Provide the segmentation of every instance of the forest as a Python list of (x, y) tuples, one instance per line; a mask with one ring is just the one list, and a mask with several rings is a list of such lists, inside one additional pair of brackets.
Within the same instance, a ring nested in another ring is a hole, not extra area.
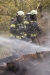
[(10, 25), (10, 21), (12, 17), (15, 17), (17, 13), (17, 11), (22, 10), (26, 13), (25, 14), (28, 12), (29, 12), (34, 9), (37, 9), (37, 10), (39, 13), (39, 11), (37, 8), (39, 3), (39, 1), (42, 5), (42, 10), (47, 10), (45, 9), (50, 10), (50, 0), (0, 0), (0, 32), (2, 30), (6, 31), (9, 30)]

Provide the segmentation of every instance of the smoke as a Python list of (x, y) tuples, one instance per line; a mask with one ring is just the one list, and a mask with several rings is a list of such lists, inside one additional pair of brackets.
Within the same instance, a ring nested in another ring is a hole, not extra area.
[(13, 52), (12, 50), (13, 54), (19, 55), (17, 56), (27, 55), (25, 54), (30, 54), (34, 53), (39, 52), (50, 50), (50, 49), (42, 46), (40, 46), (36, 44), (34, 44), (27, 42), (21, 40), (15, 39), (12, 44), (12, 48)]
[[(40, 45), (34, 44), (34, 43), (33, 44), (25, 41), (19, 40), (19, 39), (8, 39), (8, 38), (0, 37), (0, 53), (3, 53), (5, 55), (4, 53), (5, 51), (5, 50), (7, 55), (5, 57), (3, 55), (0, 55), (2, 57), (2, 59), (0, 59), (0, 65), (1, 65), (1, 63), (2, 63), (3, 66), (5, 66), (8, 61), (11, 61), (12, 62), (12, 61), (14, 62), (13, 60), (15, 58), (15, 55), (16, 57), (20, 57), (24, 55), (33, 54), (37, 52), (50, 51), (50, 48), (44, 47), (43, 46), (39, 46)], [(3, 73), (0, 74), (0, 75), (33, 75), (34, 74), (34, 75), (50, 75), (50, 70), (49, 70), (50, 69), (50, 57), (49, 57), (43, 60), (43, 59), (40, 60), (37, 58), (37, 59), (33, 59), (33, 58), (30, 59), (29, 60), (22, 60), (21, 58), (19, 59), (19, 71), (17, 73), (15, 73), (11, 71), (11, 72), (7, 70), (4, 70)], [(7, 54), (7, 51), (10, 52)], [(15, 60), (15, 63), (17, 64)], [(14, 58), (13, 58), (14, 55)], [(3, 59), (3, 58), (5, 58)], [(1, 62), (1, 61), (3, 61)], [(8, 57), (8, 58), (7, 57)], [(5, 60), (6, 59), (6, 60)]]
[(46, 12), (45, 16), (44, 14), (45, 19), (45, 23), (44, 24), (46, 25), (46, 29), (47, 33), (46, 31), (46, 36), (44, 37), (47, 37), (43, 39), (46, 39), (45, 42), (44, 46), (45, 44), (45, 46), (50, 48), (50, 13), (48, 12)]
[(33, 60), (35, 61), (31, 60), (29, 66), (29, 72), (25, 75), (34, 75), (32, 74), (37, 75), (50, 75), (50, 60), (48, 59), (45, 60), (45, 59), (41, 61), (37, 60)]
[[(50, 52), (49, 54), (47, 53), (46, 53), (46, 57), (44, 57), (45, 53), (46, 52), (43, 53), (41, 54), (43, 54), (43, 58), (38, 59), (40, 58), (35, 59), (37, 58), (33, 59), (33, 58), (26, 60), (27, 59), (23, 60), (21, 59), (17, 61), (14, 61), (12, 62), (13, 61), (9, 62), (9, 66), (10, 66), (9, 69), (2, 71), (0, 75), (34, 75), (32, 74), (37, 75), (50, 75)], [(12, 67), (10, 64), (14, 64), (15, 67), (14, 67), (10, 69), (10, 67)], [(16, 71), (16, 69), (17, 69), (17, 70)], [(14, 73), (14, 71), (15, 71), (15, 72)]]
[(11, 48), (12, 50), (11, 45), (11, 40), (3, 37), (0, 37), (0, 59), (5, 58), (9, 56), (11, 56)]
[(50, 11), (46, 10), (45, 9), (42, 13), (43, 17), (39, 19), (41, 20), (38, 21), (40, 26), (42, 30), (42, 34), (40, 38), (39, 39), (41, 43), (41, 45), (48, 47), (49, 47), (50, 43)]
[[(6, 56), (11, 56), (9, 55), (14, 56), (15, 55), (19, 57), (23, 55), (30, 54), (38, 52), (50, 50), (50, 48), (45, 48), (47, 47), (40, 46), (36, 44), (31, 43), (17, 39), (11, 39), (0, 37), (0, 55), (1, 57), (2, 55), (1, 56), (2, 52), (4, 56), (5, 54), (4, 53), (6, 52), (9, 54)], [(1, 59), (1, 58), (0, 57), (0, 59)]]
[[(0, 65), (2, 66), (6, 66), (7, 62), (9, 61), (13, 62), (11, 61), (15, 62), (15, 67), (17, 64), (17, 62), (12, 60), (15, 58), (19, 58), (23, 56), (24, 55), (33, 54), (37, 52), (42, 52), (46, 51), (44, 52), (50, 51), (50, 16), (48, 15), (50, 15), (47, 11), (47, 14), (46, 12), (42, 14), (45, 16), (41, 19), (41, 23), (42, 27), (46, 34), (45, 36), (41, 36), (43, 37), (39, 40), (43, 39), (42, 40), (41, 42), (43, 42), (41, 46), (33, 43), (31, 43), (17, 39), (12, 39), (8, 38), (0, 37)], [(19, 67), (19, 71), (17, 73), (11, 72), (13, 71), (3, 70), (3, 74), (2, 72), (0, 75), (50, 75), (50, 54), (49, 54), (48, 58), (46, 54), (46, 58), (42, 58), (40, 61), (39, 58), (35, 59), (37, 58), (34, 59), (32, 58), (28, 60), (24, 60), (20, 59), (18, 61), (19, 66), (17, 67)]]

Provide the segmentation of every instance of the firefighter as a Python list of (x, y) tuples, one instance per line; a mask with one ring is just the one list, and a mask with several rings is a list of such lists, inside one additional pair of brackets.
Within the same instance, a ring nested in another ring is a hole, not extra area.
[(10, 27), (10, 33), (11, 33), (10, 37), (16, 37), (16, 27), (15, 23), (16, 25), (15, 20), (13, 17), (10, 22), (11, 26)]
[(32, 10), (30, 16), (31, 21), (37, 21), (37, 14), (38, 14), (36, 10)]
[(29, 21), (30, 15), (32, 13), (28, 12), (25, 16), (26, 16), (25, 19)]
[(23, 36), (24, 32), (23, 34), (24, 26), (24, 17), (25, 15), (23, 11), (18, 11), (17, 14), (17, 23), (16, 27), (17, 31), (17, 37), (16, 35), (17, 39), (19, 36), (20, 39), (24, 38), (24, 34)]
[(25, 39), (28, 39), (26, 40), (30, 42), (30, 37), (29, 33), (30, 21), (30, 12), (29, 12), (24, 16), (26, 16), (24, 22), (24, 31), (25, 29), (24, 34), (25, 32), (24, 36), (25, 34)]
[(24, 12), (22, 11), (18, 11), (16, 17), (16, 21), (13, 22), (13, 24), (11, 24), (10, 31), (13, 35), (15, 35), (16, 38), (20, 38), (20, 39), (24, 36), (22, 34), (23, 26), (24, 16)]
[[(38, 24), (37, 23), (37, 11), (36, 10), (32, 10), (30, 16), (30, 27), (29, 31), (30, 37), (32, 41), (32, 42), (36, 42), (35, 39), (36, 37), (37, 39), (36, 31), (40, 32), (38, 33), (41, 34), (41, 29), (40, 29)], [(39, 43), (39, 40), (38, 41)]]

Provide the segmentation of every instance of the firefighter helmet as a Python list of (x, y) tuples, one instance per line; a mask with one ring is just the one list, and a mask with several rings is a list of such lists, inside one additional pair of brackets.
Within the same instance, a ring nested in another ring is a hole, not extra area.
[(36, 14), (37, 16), (37, 11), (36, 10), (32, 10), (31, 12), (31, 16), (32, 15)]
[(22, 16), (23, 15), (24, 17), (24, 12), (23, 11), (19, 11), (18, 10), (17, 15)]

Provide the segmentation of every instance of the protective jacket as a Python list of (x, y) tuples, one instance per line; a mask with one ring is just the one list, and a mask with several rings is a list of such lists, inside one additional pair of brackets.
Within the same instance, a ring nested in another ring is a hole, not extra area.
[(24, 29), (25, 27), (24, 22), (18, 22), (17, 19), (15, 23), (14, 21), (12, 25), (11, 23), (10, 29), (10, 33), (16, 36), (16, 38), (21, 38), (19, 39), (24, 38), (25, 34), (24, 33)]

